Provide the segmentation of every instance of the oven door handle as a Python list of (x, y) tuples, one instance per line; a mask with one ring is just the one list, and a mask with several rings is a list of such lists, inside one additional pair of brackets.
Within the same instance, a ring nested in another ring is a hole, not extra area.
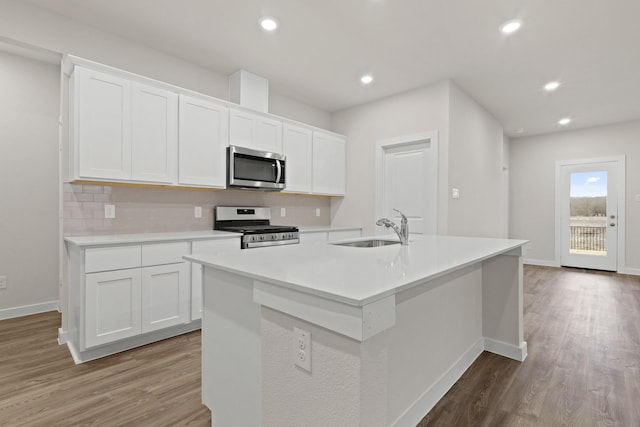
[(279, 183), (281, 179), (281, 177), (282, 169), (280, 160), (277, 160), (276, 158), (277, 174), (276, 181), (274, 182)]

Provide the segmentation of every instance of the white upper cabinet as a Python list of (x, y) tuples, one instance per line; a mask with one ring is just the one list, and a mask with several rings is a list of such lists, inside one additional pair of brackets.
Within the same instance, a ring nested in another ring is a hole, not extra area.
[(346, 142), (344, 137), (335, 134), (313, 131), (312, 192), (315, 194), (319, 194), (341, 196), (345, 195), (346, 183)]
[(313, 133), (311, 129), (293, 125), (285, 124), (283, 128), (283, 150), (286, 157), (286, 192), (306, 193), (310, 193), (312, 189), (312, 154)]
[(231, 108), (229, 112), (229, 145), (235, 145), (266, 152), (283, 153), (282, 140), (282, 132), (283, 126), (281, 121), (259, 114), (253, 113)]
[(183, 95), (180, 95), (179, 110), (179, 151), (178, 184), (187, 185), (224, 188), (226, 184), (226, 151), (228, 136), (228, 108), (223, 105)]
[(127, 80), (76, 66), (74, 74), (73, 88), (75, 100), (72, 105), (74, 112), (74, 130), (75, 178), (126, 180), (131, 178), (131, 83)]
[(343, 196), (345, 192), (345, 137), (303, 124), (281, 119), (270, 114), (247, 110), (243, 107), (120, 70), (70, 56), (63, 62), (63, 71), (71, 76), (69, 86), (70, 136), (67, 148), (70, 181), (123, 182), (206, 188), (226, 188), (226, 150), (229, 144), (261, 151), (286, 155), (286, 192), (296, 193)]
[(177, 123), (177, 94), (137, 83), (120, 77), (76, 66), (74, 73), (73, 92), (74, 129), (73, 141), (75, 160), (71, 163), (74, 167), (73, 179), (90, 179), (168, 183), (174, 183), (176, 179)]
[(132, 83), (132, 152), (131, 165), (132, 169), (131, 178), (135, 181), (143, 181), (163, 183), (176, 183), (177, 169), (178, 115), (178, 94), (142, 84)]

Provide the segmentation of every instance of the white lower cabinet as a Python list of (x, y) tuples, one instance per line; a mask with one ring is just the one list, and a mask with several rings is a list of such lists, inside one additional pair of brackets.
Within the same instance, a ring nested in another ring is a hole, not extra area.
[(182, 256), (190, 253), (190, 245), (188, 241), (177, 242), (91, 248), (85, 250), (84, 301), (84, 345), (80, 348), (85, 349), (113, 342), (145, 333), (190, 322), (190, 263), (182, 260)]
[(142, 295), (142, 308), (141, 313), (142, 323), (141, 327), (143, 333), (152, 331), (184, 323), (190, 321), (190, 302), (189, 273), (189, 265), (185, 262), (180, 263), (142, 268), (142, 279), (141, 283)]
[(141, 272), (139, 268), (121, 270), (87, 274), (85, 280), (85, 347), (92, 347), (141, 334)]

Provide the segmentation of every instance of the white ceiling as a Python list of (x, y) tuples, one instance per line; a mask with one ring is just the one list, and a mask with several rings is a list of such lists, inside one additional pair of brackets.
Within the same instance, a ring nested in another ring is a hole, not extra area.
[[(558, 119), (569, 115), (573, 120), (566, 130), (640, 118), (640, 0), (234, 0), (25, 0), (32, 4), (225, 74), (242, 68), (267, 78), (273, 91), (332, 112), (449, 78), (491, 112), (503, 125), (510, 137), (559, 131)], [(276, 16), (282, 25), (275, 34), (266, 34), (256, 24), (261, 15)], [(512, 18), (522, 19), (524, 25), (518, 33), (506, 37), (498, 31), (500, 24)], [(545, 93), (541, 85), (556, 78), (564, 84), (554, 93)], [(375, 75), (374, 83), (364, 88), (358, 78), (366, 72)]]

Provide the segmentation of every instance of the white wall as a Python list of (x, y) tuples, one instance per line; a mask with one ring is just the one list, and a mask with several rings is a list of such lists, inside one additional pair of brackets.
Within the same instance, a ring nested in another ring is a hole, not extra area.
[[(0, 36), (61, 53), (68, 53), (138, 74), (226, 100), (229, 100), (227, 76), (204, 68), (183, 60), (146, 47), (30, 5), (16, 0), (3, 0), (0, 6)], [(330, 121), (329, 113), (277, 94), (272, 94), (274, 99), (270, 101), (270, 113), (284, 116), (288, 118), (320, 127), (325, 127)], [(258, 74), (260, 70), (251, 70)]]
[(8, 310), (31, 305), (55, 302), (58, 298), (58, 134), (59, 67), (12, 54), (0, 52), (0, 183), (0, 275), (7, 276), (7, 290), (0, 290), (0, 318), (17, 314)]
[(580, 130), (559, 132), (551, 134), (512, 139), (510, 145), (510, 237), (531, 240), (531, 246), (527, 254), (529, 262), (548, 264), (553, 265), (555, 256), (554, 224), (555, 218), (555, 169), (557, 160), (567, 160), (602, 157), (626, 154), (626, 268), (640, 275), (640, 202), (636, 201), (636, 195), (640, 195), (640, 120)]
[(499, 122), (481, 106), (452, 83), (450, 87), (449, 112), (449, 187), (460, 189), (460, 199), (449, 199), (449, 207), (448, 234), (455, 235), (489, 237), (505, 237), (506, 226), (504, 193), (503, 186), (503, 129)]
[[(347, 185), (345, 198), (332, 200), (332, 224), (341, 225), (357, 224), (362, 226), (364, 235), (374, 234), (375, 226), (375, 151), (376, 141), (431, 131), (438, 131), (440, 173), (439, 174), (439, 196), (446, 195), (448, 123), (447, 111), (449, 84), (444, 81), (439, 83), (396, 95), (360, 106), (334, 113), (332, 117), (332, 128), (337, 132), (347, 135)], [(446, 233), (446, 199), (441, 199), (439, 205), (439, 233)]]
[[(448, 80), (439, 83), (338, 112), (332, 116), (332, 126), (338, 132), (347, 135), (347, 198), (332, 200), (332, 223), (344, 225), (356, 223), (363, 226), (363, 234), (374, 234), (375, 225), (374, 210), (375, 148), (377, 141), (423, 132), (437, 131), (439, 148), (438, 158), (438, 232), (442, 234), (501, 237), (506, 235), (505, 205), (503, 183), (503, 164), (504, 140), (502, 127), (486, 110)], [(461, 189), (461, 199), (451, 200), (449, 196), (452, 187)]]

